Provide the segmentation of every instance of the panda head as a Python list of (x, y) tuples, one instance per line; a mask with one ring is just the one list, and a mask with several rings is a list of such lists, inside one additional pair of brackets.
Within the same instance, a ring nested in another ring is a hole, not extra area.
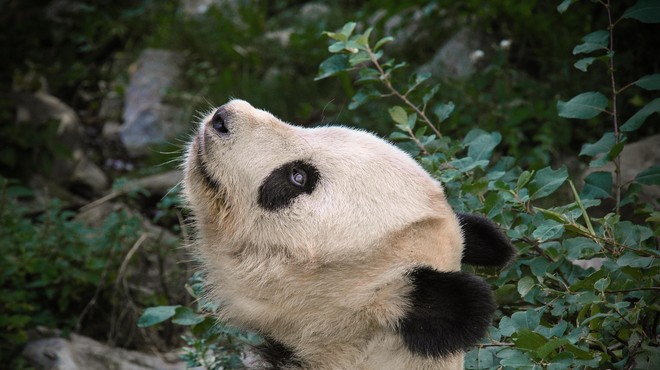
[[(328, 320), (328, 330), (336, 327), (337, 336), (366, 338), (354, 345), (372, 348), (379, 325), (389, 328), (410, 354), (433, 360), (460, 352), (484, 335), (494, 308), (489, 287), (478, 278), (460, 272), (461, 262), (484, 265), (505, 265), (514, 255), (511, 245), (493, 223), (477, 216), (455, 214), (447, 202), (441, 186), (409, 156), (390, 144), (368, 133), (341, 127), (301, 128), (287, 124), (268, 113), (240, 100), (233, 100), (204, 116), (188, 149), (185, 164), (184, 194), (192, 211), (199, 236), (195, 250), (208, 277), (212, 297), (222, 301), (221, 316), (234, 324), (256, 330), (292, 350), (303, 362), (314, 363), (314, 340), (302, 340), (306, 332), (305, 321), (319, 311), (319, 317), (310, 321)], [(347, 348), (354, 365), (357, 348)], [(327, 333), (326, 342), (333, 342), (333, 333)], [(367, 322), (344, 323), (359, 318)]]

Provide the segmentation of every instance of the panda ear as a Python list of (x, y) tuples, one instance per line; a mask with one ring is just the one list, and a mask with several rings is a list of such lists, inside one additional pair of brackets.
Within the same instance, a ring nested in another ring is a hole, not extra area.
[(428, 267), (416, 267), (407, 274), (413, 288), (408, 298), (409, 307), (407, 313), (399, 322), (399, 333), (409, 351), (418, 355), (430, 357), (441, 357), (466, 350), (477, 343), (486, 333), (496, 307), (490, 286), (480, 278), (463, 272), (440, 272)]
[(515, 258), (516, 251), (508, 239), (495, 223), (485, 217), (467, 214), (457, 214), (464, 238), (464, 247), (462, 261), (464, 263), (481, 266), (505, 266)]

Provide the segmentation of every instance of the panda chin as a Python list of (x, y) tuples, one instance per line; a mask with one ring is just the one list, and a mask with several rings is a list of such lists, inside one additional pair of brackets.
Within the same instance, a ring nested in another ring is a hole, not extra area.
[(199, 135), (198, 149), (195, 157), (196, 167), (200, 176), (202, 179), (204, 184), (211, 190), (217, 194), (221, 194), (224, 193), (220, 182), (211, 176), (207, 168), (204, 157), (204, 143), (205, 141), (203, 135)]

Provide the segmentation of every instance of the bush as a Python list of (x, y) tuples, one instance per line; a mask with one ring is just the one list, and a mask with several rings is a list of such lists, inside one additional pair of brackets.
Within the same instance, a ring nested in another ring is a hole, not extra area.
[(59, 200), (53, 200), (42, 214), (33, 217), (17, 201), (17, 197), (31, 197), (32, 191), (0, 176), (0, 244), (3, 248), (0, 263), (0, 326), (4, 329), (0, 335), (0, 351), (3, 363), (9, 363), (17, 357), (16, 353), (28, 339), (28, 331), (38, 326), (61, 329), (66, 333), (80, 325), (90, 301), (110, 301), (109, 293), (102, 288), (115, 279), (123, 250), (137, 240), (138, 220), (123, 213), (111, 214), (100, 228), (91, 228), (72, 220), (74, 213), (63, 209)]
[[(466, 356), (465, 366), (472, 369), (495, 368), (515, 369), (520, 368), (660, 368), (658, 293), (658, 245), (660, 214), (653, 206), (639, 201), (641, 185), (660, 185), (660, 167), (656, 166), (641, 171), (631, 184), (622, 184), (620, 176), (619, 155), (626, 142), (626, 137), (638, 130), (650, 115), (659, 111), (658, 99), (648, 101), (622, 124), (619, 94), (627, 88), (660, 89), (660, 75), (655, 74), (613, 85), (609, 93), (587, 92), (556, 104), (560, 117), (571, 119), (592, 119), (606, 115), (611, 121), (612, 131), (604, 132), (600, 141), (582, 146), (581, 155), (591, 159), (591, 167), (613, 163), (614, 172), (598, 171), (588, 176), (579, 192), (565, 167), (555, 168), (540, 166), (535, 171), (520, 168), (521, 158), (499, 155), (496, 150), (502, 141), (502, 133), (473, 129), (461, 140), (450, 139), (441, 129), (456, 107), (451, 101), (437, 102), (440, 85), (430, 85), (430, 74), (414, 73), (408, 78), (400, 78), (404, 64), (385, 58), (382, 47), (394, 39), (387, 37), (371, 43), (371, 29), (356, 33), (357, 25), (349, 22), (338, 32), (325, 32), (332, 41), (328, 49), (333, 55), (320, 64), (317, 79), (339, 76), (353, 78), (359, 87), (353, 96), (349, 108), (354, 109), (374, 99), (393, 98), (398, 102), (387, 110), (397, 130), (388, 138), (418, 159), (424, 168), (444, 183), (448, 199), (456, 211), (481, 213), (501, 224), (519, 250), (519, 259), (503, 272), (484, 269), (478, 270), (493, 286), (500, 309), (486, 339)], [(610, 42), (619, 22), (659, 23), (660, 19), (651, 1), (641, 0), (620, 14), (613, 14), (608, 2), (604, 4), (610, 20), (603, 30), (586, 35), (573, 53), (600, 53), (576, 61), (576, 68), (586, 71), (590, 64), (604, 62), (608, 66), (604, 81), (616, 81), (614, 45)], [(145, 324), (187, 317), (192, 311), (177, 306)], [(199, 341), (208, 337), (209, 327), (194, 323)], [(605, 200), (615, 205), (601, 217), (594, 216)], [(195, 349), (197, 356), (208, 355), (208, 344)], [(575, 1), (565, 0), (558, 8), (563, 13)], [(624, 206), (634, 211), (633, 217), (626, 217), (622, 211)]]

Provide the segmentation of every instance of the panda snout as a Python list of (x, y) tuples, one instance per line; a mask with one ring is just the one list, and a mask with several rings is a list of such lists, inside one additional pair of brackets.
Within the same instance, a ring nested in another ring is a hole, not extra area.
[(229, 136), (230, 132), (229, 128), (227, 124), (228, 115), (227, 109), (224, 105), (217, 108), (215, 112), (209, 121), (208, 126), (212, 128), (215, 133), (221, 137), (225, 137)]

